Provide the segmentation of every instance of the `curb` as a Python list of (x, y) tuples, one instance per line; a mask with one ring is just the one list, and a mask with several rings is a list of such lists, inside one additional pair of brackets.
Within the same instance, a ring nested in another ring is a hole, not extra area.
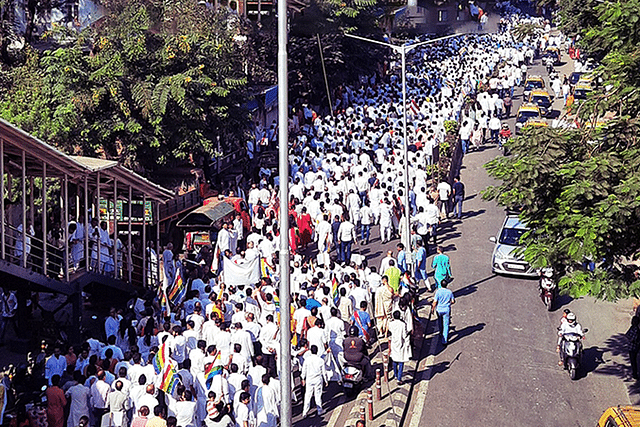
[[(427, 355), (425, 353), (428, 349), (425, 345), (428, 341), (426, 337), (431, 324), (431, 307), (427, 303), (428, 309), (428, 313), (426, 317), (420, 318), (420, 324), (423, 329), (420, 334), (416, 337), (416, 346), (417, 358), (405, 363), (405, 371), (403, 375), (408, 380), (401, 387), (394, 383), (395, 388), (389, 380), (382, 379), (382, 392), (383, 398), (380, 402), (374, 399), (374, 417), (376, 412), (379, 412), (381, 404), (385, 410), (390, 407), (385, 417), (376, 418), (372, 421), (366, 421), (368, 427), (399, 427), (403, 425), (408, 411), (408, 403), (413, 392), (415, 383), (421, 378), (418, 371), (420, 363)], [(360, 418), (360, 406), (367, 403), (367, 389), (365, 388), (359, 392), (356, 398), (349, 403), (353, 405), (344, 426), (348, 427), (354, 427), (356, 423)], [(372, 365), (382, 365), (381, 353), (377, 353), (375, 358), (372, 361)]]

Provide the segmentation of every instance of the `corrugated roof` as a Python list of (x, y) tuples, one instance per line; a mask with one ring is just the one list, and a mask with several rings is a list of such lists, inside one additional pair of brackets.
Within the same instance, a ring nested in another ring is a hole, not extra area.
[(4, 120), (0, 119), (0, 137), (5, 160), (5, 169), (19, 176), (22, 172), (22, 152), (25, 156), (25, 171), (27, 176), (39, 177), (43, 176), (45, 164), (47, 177), (63, 178), (68, 177), (70, 181), (78, 183), (87, 179), (91, 185), (97, 185), (99, 178), (101, 189), (107, 196), (114, 186), (107, 184), (115, 179), (124, 185), (120, 186), (118, 192), (121, 196), (127, 196), (124, 186), (131, 186), (134, 197), (141, 197), (145, 194), (149, 199), (164, 202), (174, 197), (173, 192), (158, 185), (135, 173), (119, 165), (117, 161), (79, 156), (70, 156)]

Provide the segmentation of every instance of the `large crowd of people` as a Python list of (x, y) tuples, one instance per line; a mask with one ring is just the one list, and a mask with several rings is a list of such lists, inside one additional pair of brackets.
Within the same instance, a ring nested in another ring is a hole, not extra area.
[[(397, 383), (402, 384), (403, 364), (411, 358), (415, 316), (414, 306), (420, 287), (435, 291), (433, 307), (440, 315), (441, 341), (447, 345), (449, 312), (455, 300), (447, 287), (452, 275), (450, 261), (440, 243), (439, 228), (443, 222), (464, 219), (465, 188), (459, 176), (449, 183), (433, 166), (438, 148), (446, 141), (449, 123), (455, 122), (463, 153), (489, 139), (486, 130), (500, 129), (501, 119), (509, 115), (514, 87), (522, 83), (533, 53), (551, 38), (548, 33), (516, 41), (509, 30), (521, 18), (513, 17), (501, 20), (501, 32), (460, 36), (417, 48), (408, 61), (407, 141), (402, 128), (403, 109), (398, 64), (392, 59), (387, 73), (368, 76), (355, 85), (343, 87), (333, 115), (318, 116), (308, 104), (293, 108), (290, 120), (290, 195), (289, 206), (293, 350), (292, 363), (301, 380), (292, 392), (291, 401), (302, 399), (304, 417), (311, 413), (312, 400), (320, 416), (323, 412), (323, 385), (340, 379), (341, 366), (352, 363), (370, 376), (373, 351), (388, 351)], [(245, 196), (251, 215), (251, 230), (247, 230), (240, 215), (222, 226), (214, 245), (185, 260), (175, 255), (179, 251), (169, 243), (160, 257), (160, 290), (111, 309), (100, 336), (89, 337), (79, 348), (52, 346), (53, 353), (44, 361), (48, 400), (47, 419), (50, 426), (202, 427), (228, 426), (251, 427), (277, 426), (281, 394), (279, 385), (280, 317), (280, 308), (278, 252), (278, 176), (263, 169), (259, 181), (233, 195)], [(360, 249), (398, 239), (403, 240), (375, 266)], [(260, 259), (259, 279), (239, 284), (230, 263), (240, 268)], [(409, 188), (405, 188), (403, 145), (408, 144)], [(405, 218), (403, 202), (408, 191), (410, 218)], [(381, 240), (372, 239), (376, 226)], [(408, 221), (410, 236), (402, 235)], [(2, 306), (3, 316), (11, 310)]]

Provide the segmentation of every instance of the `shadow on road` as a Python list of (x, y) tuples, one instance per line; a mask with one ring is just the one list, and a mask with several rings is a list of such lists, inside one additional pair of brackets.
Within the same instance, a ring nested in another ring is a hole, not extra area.
[(436, 375), (444, 372), (450, 368), (451, 362), (447, 361), (443, 361), (433, 365), (429, 368), (428, 374), (426, 379), (422, 379), (425, 380), (430, 380)]
[(480, 280), (479, 280), (464, 287), (453, 291), (454, 297), (457, 298), (468, 295), (476, 291), (479, 284), (486, 282), (497, 276), (495, 273), (485, 278)]
[(484, 209), (479, 209), (481, 210), (473, 211), (468, 211), (463, 213), (462, 217), (463, 219), (467, 218), (471, 218), (485, 213), (487, 211)]
[(583, 350), (582, 368), (579, 373), (579, 378), (586, 377), (590, 372), (595, 372), (599, 365), (606, 363), (603, 359), (604, 350), (596, 346), (592, 346)]
[[(624, 381), (624, 383), (627, 388), (632, 404), (640, 404), (640, 381), (636, 380), (631, 377), (631, 370), (628, 349), (628, 340), (623, 333), (618, 333), (605, 340), (605, 346), (600, 355), (601, 362), (597, 364), (593, 370), (594, 374), (613, 376)], [(608, 353), (612, 356), (624, 356), (625, 364), (609, 360), (604, 360), (603, 356)], [(588, 348), (585, 352), (585, 367), (588, 362), (587, 355)], [(606, 365), (599, 367), (599, 365), (606, 362)]]
[(564, 295), (560, 294), (561, 295), (558, 295), (553, 305), (554, 306), (552, 311), (557, 311), (561, 309), (562, 307), (567, 305), (574, 300), (573, 299), (572, 297), (568, 295)]
[(449, 344), (456, 342), (466, 337), (471, 335), (476, 332), (483, 330), (487, 323), (482, 322), (475, 325), (467, 326), (459, 330), (454, 330), (450, 332)]

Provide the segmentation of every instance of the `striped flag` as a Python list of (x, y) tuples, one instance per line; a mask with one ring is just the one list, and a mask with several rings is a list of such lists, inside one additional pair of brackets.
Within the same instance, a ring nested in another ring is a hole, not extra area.
[(214, 362), (210, 363), (205, 369), (205, 374), (206, 384), (207, 388), (210, 388), (214, 377), (217, 375), (221, 375), (223, 371), (223, 369), (222, 365), (216, 365), (214, 360)]
[(340, 296), (339, 298), (338, 286), (338, 282), (336, 278), (334, 277), (332, 280), (332, 294), (335, 306), (336, 305), (337, 306), (339, 302)]
[(182, 268), (178, 267), (176, 270), (176, 277), (171, 289), (168, 293), (168, 298), (171, 303), (175, 306), (180, 304), (186, 295), (187, 289), (186, 284), (182, 277)]
[(164, 370), (167, 365), (167, 348), (166, 343), (160, 344), (160, 346), (158, 351), (152, 361), (153, 365), (156, 375), (164, 371)]
[(167, 367), (162, 376), (162, 381), (160, 387), (164, 392), (169, 394), (173, 394), (173, 393), (180, 382), (177, 372), (173, 364), (169, 363)]
[(272, 278), (272, 269), (266, 261), (266, 258), (260, 258), (260, 271), (261, 277), (267, 277)]

